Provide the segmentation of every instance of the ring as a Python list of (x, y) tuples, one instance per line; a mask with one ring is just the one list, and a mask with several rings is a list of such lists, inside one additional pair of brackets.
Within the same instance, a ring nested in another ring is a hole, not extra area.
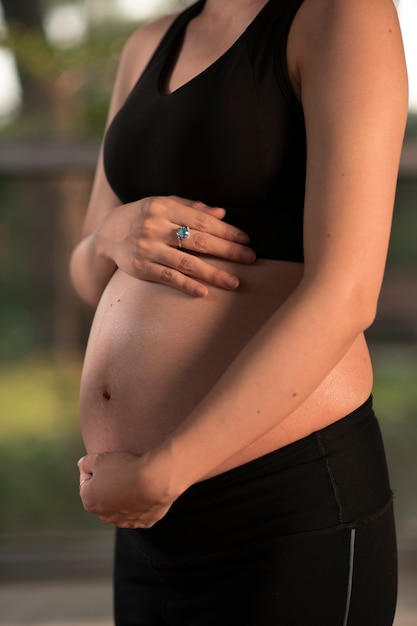
[(182, 226), (176, 231), (176, 235), (178, 240), (178, 248), (181, 249), (182, 247), (182, 241), (189, 238), (190, 236), (190, 231), (188, 227), (189, 226)]

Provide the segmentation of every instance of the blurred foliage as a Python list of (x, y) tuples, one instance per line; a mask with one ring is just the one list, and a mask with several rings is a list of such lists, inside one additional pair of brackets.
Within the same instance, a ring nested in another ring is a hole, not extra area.
[(79, 499), (77, 461), (84, 452), (79, 433), (78, 418), (78, 385), (81, 368), (80, 360), (58, 363), (52, 358), (34, 356), (26, 360), (0, 366), (0, 400), (1, 412), (0, 435), (0, 499), (2, 503), (0, 515), (0, 533), (25, 531), (72, 530), (93, 528), (101, 524), (98, 519), (85, 513)]
[[(54, 6), (70, 4), (88, 9), (83, 13), (88, 33), (80, 41), (49, 42), (41, 28), (23, 26), (23, 22), (6, 25), (8, 30), (0, 31), (0, 45), (13, 50), (23, 87), (23, 101), (41, 95), (38, 109), (24, 106), (16, 116), (0, 128), (0, 136), (19, 138), (69, 138), (73, 140), (88, 137), (101, 137), (105, 124), (110, 95), (121, 50), (127, 38), (141, 24), (116, 14), (112, 0), (101, 0), (87, 3), (83, 0), (64, 1), (60, 0), (43, 0), (40, 4), (44, 15)], [(182, 8), (188, 3), (184, 0), (166, 0), (166, 10)], [(30, 93), (34, 85), (38, 94)]]
[(64, 440), (78, 429), (77, 415), (78, 407), (77, 402), (78, 386), (81, 368), (79, 360), (56, 362), (54, 357), (41, 356), (35, 354), (25, 359), (14, 361), (9, 361), (0, 365), (0, 404), (2, 412), (2, 419), (0, 423), (0, 439), (4, 439), (23, 436), (28, 437), (44, 436), (49, 437), (52, 433), (56, 440), (60, 439)]
[(123, 45), (133, 28), (131, 24), (120, 23), (115, 26), (101, 28), (99, 33), (91, 33), (88, 41), (69, 47), (51, 47), (46, 43), (43, 33), (34, 29), (26, 29), (16, 26), (10, 29), (1, 44), (13, 48), (18, 65), (24, 72), (32, 77), (44, 91), (47, 105), (34, 112), (26, 114), (22, 112), (1, 128), (1, 136), (14, 138), (53, 137), (74, 139), (102, 135), (105, 123), (110, 95), (120, 53)]

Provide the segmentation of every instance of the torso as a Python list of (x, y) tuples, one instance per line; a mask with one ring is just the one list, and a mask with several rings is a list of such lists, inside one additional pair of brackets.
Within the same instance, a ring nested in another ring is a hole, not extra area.
[[(306, 154), (303, 112), (288, 79), (285, 60), (286, 38), (293, 14), (302, 0), (271, 0), (259, 10), (259, 4), (251, 8), (258, 11), (246, 29), (236, 38), (235, 28), (225, 38), (230, 47), (219, 49), (213, 33), (205, 35), (205, 13), (200, 0), (173, 22), (107, 132), (104, 147), (104, 163), (108, 180), (122, 202), (129, 203), (145, 197), (174, 195), (226, 208), (226, 221), (247, 232), (258, 258), (303, 261), (303, 237), (302, 233)], [(172, 69), (172, 58), (177, 60)]]
[[(203, 397), (251, 337), (294, 290), (303, 275), (303, 264), (292, 260), (260, 259), (251, 266), (238, 266), (227, 262), (209, 259), (240, 277), (240, 287), (236, 293), (210, 287), (209, 296), (202, 299), (194, 299), (161, 285), (137, 280), (118, 270), (107, 285), (96, 312), (87, 349), (82, 378), (80, 404), (83, 437), (88, 452), (119, 450), (141, 454), (161, 443)], [(341, 418), (366, 400), (372, 389), (372, 370), (365, 340), (361, 335), (340, 363), (301, 407), (269, 433), (213, 471), (221, 472), (299, 439)], [(169, 90), (176, 90), (191, 77), (187, 73), (187, 62), (180, 57), (169, 79)]]
[[(157, 446), (188, 414), (210, 388), (249, 339), (299, 283), (303, 265), (278, 261), (262, 260), (249, 267), (244, 266), (237, 268), (242, 285), (237, 293), (211, 288), (209, 296), (203, 299), (194, 299), (161, 285), (135, 280), (119, 270), (111, 279), (97, 309), (86, 354), (81, 387), (81, 402), (82, 432), (87, 452), (118, 450), (140, 454)], [(215, 473), (228, 469), (294, 441), (339, 419), (361, 404), (369, 396), (372, 385), (372, 373), (365, 341), (361, 335), (343, 359), (312, 396), (294, 413), (267, 435), (216, 469)]]

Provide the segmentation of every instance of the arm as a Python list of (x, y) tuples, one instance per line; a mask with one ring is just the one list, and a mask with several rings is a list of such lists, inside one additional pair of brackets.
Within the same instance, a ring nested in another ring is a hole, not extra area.
[[(108, 183), (105, 175), (101, 149), (97, 166), (89, 203), (81, 234), (81, 239), (73, 251), (70, 262), (70, 273), (73, 284), (79, 296), (94, 307), (96, 305), (103, 290), (116, 268), (115, 262), (108, 256), (98, 255), (96, 250), (97, 236), (101, 224), (121, 202), (113, 192)], [(108, 116), (107, 127), (120, 108), (134, 84), (135, 74), (131, 59), (138, 54), (138, 63), (143, 69), (147, 61), (147, 56), (144, 49), (139, 45), (140, 31), (136, 31), (126, 43), (122, 53), (113, 89)]]
[[(82, 238), (71, 255), (70, 272), (73, 284), (80, 297), (90, 304), (96, 306), (104, 289), (115, 270), (119, 268), (137, 278), (164, 283), (195, 296), (207, 295), (207, 288), (199, 280), (228, 289), (235, 289), (238, 285), (237, 277), (210, 264), (198, 257), (177, 250), (177, 239), (175, 233), (179, 226), (186, 225), (191, 228), (191, 236), (184, 244), (184, 248), (243, 263), (251, 263), (255, 257), (254, 252), (245, 246), (249, 241), (244, 232), (221, 221), (225, 213), (224, 209), (208, 207), (201, 202), (178, 198), (147, 198), (123, 206), (110, 187), (104, 171), (102, 151), (101, 151), (88, 208), (82, 231)], [(119, 110), (150, 58), (158, 42), (172, 21), (172, 15), (152, 23), (135, 32), (126, 44), (122, 54), (111, 100), (108, 124)]]
[(290, 43), (291, 68), (299, 85), (306, 124), (308, 153), (304, 226), (305, 270), (303, 279), (292, 295), (252, 340), (201, 404), (155, 456), (166, 454), (178, 474), (178, 484), (197, 481), (221, 462), (257, 439), (298, 408), (343, 357), (359, 334), (371, 324), (374, 318), (386, 261), (400, 154), (407, 112), (407, 84), (402, 45), (395, 8), (390, 0), (319, 0), (305, 3), (295, 24)]
[(305, 270), (303, 279), (291, 296), (247, 345), (203, 401), (161, 446), (140, 459), (125, 458), (130, 485), (135, 485), (134, 495), (130, 494), (129, 517), (124, 517), (119, 473), (117, 499), (99, 503), (95, 496), (105, 489), (106, 457), (94, 456), (81, 461), (81, 470), (93, 476), (92, 484), (83, 484), (82, 493), (86, 508), (101, 514), (105, 521), (141, 526), (152, 525), (179, 494), (225, 460), (266, 433), (298, 408), (320, 384), (349, 349), (359, 334), (373, 322), (386, 259), (399, 160), (407, 111), (407, 92), (404, 58), (395, 10), (390, 0), (306, 0), (294, 23), (289, 44), (290, 67), (294, 82), (298, 84), (306, 122), (308, 153), (305, 212)]

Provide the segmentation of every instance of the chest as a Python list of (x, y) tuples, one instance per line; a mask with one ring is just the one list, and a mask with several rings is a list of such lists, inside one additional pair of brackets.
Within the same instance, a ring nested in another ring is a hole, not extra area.
[[(234, 53), (222, 57), (170, 94), (165, 92), (166, 80), (169, 66), (162, 64), (139, 81), (111, 126), (106, 139), (108, 174), (110, 182), (123, 201), (131, 201), (140, 197), (175, 194), (198, 198), (212, 204), (252, 206), (267, 198), (270, 191), (277, 184), (293, 135), (291, 114), (280, 91), (274, 76), (272, 60), (262, 73), (256, 72), (244, 39), (235, 46)], [(110, 162), (116, 154), (123, 162), (123, 171)]]

